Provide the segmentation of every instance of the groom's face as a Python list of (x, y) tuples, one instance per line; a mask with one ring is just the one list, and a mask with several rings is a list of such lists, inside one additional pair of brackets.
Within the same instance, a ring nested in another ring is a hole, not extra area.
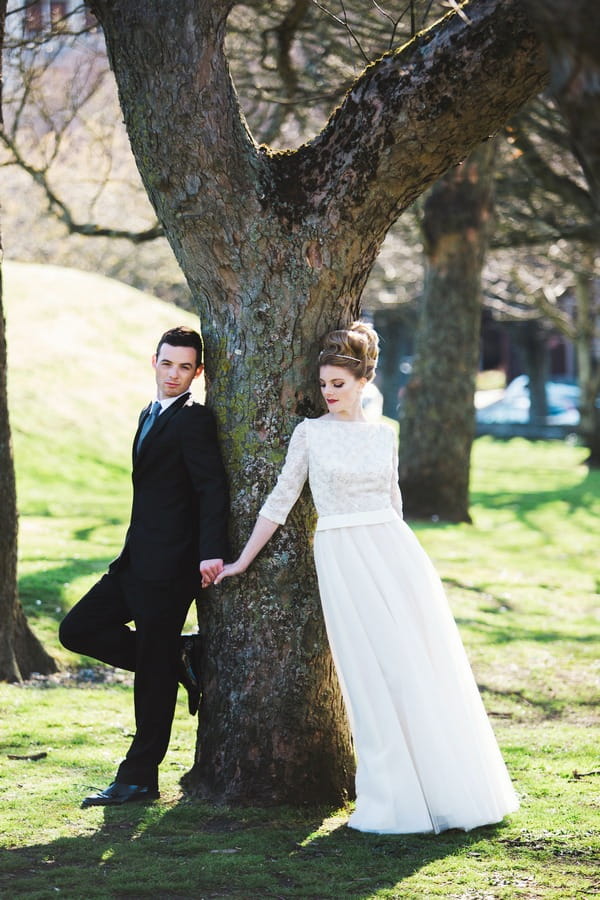
[(153, 355), (152, 364), (156, 372), (157, 393), (158, 399), (166, 399), (176, 397), (188, 390), (193, 380), (203, 372), (203, 366), (197, 366), (196, 350), (192, 347), (178, 346), (172, 346), (166, 343), (161, 345), (158, 355)]

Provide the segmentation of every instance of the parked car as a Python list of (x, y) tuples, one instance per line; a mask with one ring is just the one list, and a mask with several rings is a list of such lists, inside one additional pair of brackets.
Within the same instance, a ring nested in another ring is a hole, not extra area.
[[(530, 403), (529, 386), (529, 376), (520, 374), (506, 388), (501, 398), (476, 410), (476, 422), (480, 424), (525, 424), (529, 422)], [(546, 387), (548, 410), (546, 421), (547, 425), (564, 425), (577, 427), (580, 417), (578, 407), (580, 396), (580, 390), (578, 385), (566, 382), (548, 381)]]

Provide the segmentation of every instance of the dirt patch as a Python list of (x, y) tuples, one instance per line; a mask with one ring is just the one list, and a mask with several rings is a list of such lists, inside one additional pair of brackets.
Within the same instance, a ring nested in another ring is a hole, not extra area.
[(133, 686), (134, 673), (104, 665), (85, 667), (70, 670), (64, 670), (48, 675), (33, 673), (31, 678), (14, 686), (25, 688), (47, 688), (62, 687), (87, 688), (96, 686), (101, 687), (108, 685), (122, 685)]

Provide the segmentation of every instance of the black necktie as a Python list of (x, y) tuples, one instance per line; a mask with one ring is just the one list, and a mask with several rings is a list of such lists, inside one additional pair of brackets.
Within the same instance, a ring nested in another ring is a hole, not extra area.
[(142, 444), (147, 435), (155, 423), (161, 411), (162, 407), (160, 401), (154, 401), (150, 412), (146, 419), (145, 419), (140, 432), (136, 448), (136, 453), (139, 453)]

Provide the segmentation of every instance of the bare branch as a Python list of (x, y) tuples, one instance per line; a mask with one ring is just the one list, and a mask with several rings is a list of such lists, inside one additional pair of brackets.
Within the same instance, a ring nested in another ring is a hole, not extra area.
[(523, 163), (539, 186), (563, 200), (568, 199), (570, 203), (579, 208), (582, 214), (589, 218), (594, 216), (594, 207), (589, 193), (584, 190), (570, 177), (557, 173), (549, 163), (545, 161), (526, 132), (518, 118), (507, 127), (507, 132), (516, 147), (521, 151)]
[(47, 169), (37, 169), (20, 156), (19, 150), (6, 134), (1, 134), (0, 141), (12, 152), (14, 160), (12, 164), (16, 164), (30, 175), (33, 180), (43, 191), (46, 197), (48, 205), (48, 210), (60, 220), (71, 234), (78, 234), (90, 237), (103, 237), (122, 238), (137, 244), (152, 240), (163, 235), (163, 230), (157, 223), (149, 228), (139, 231), (102, 226), (89, 222), (78, 222), (67, 204), (53, 190), (47, 178)]
[(350, 26), (344, 5), (343, 0), (339, 1), (342, 9), (342, 16), (337, 16), (318, 0), (311, 1), (328, 16), (343, 27), (354, 42), (362, 57), (366, 65), (371, 60), (364, 50), (352, 27)]

